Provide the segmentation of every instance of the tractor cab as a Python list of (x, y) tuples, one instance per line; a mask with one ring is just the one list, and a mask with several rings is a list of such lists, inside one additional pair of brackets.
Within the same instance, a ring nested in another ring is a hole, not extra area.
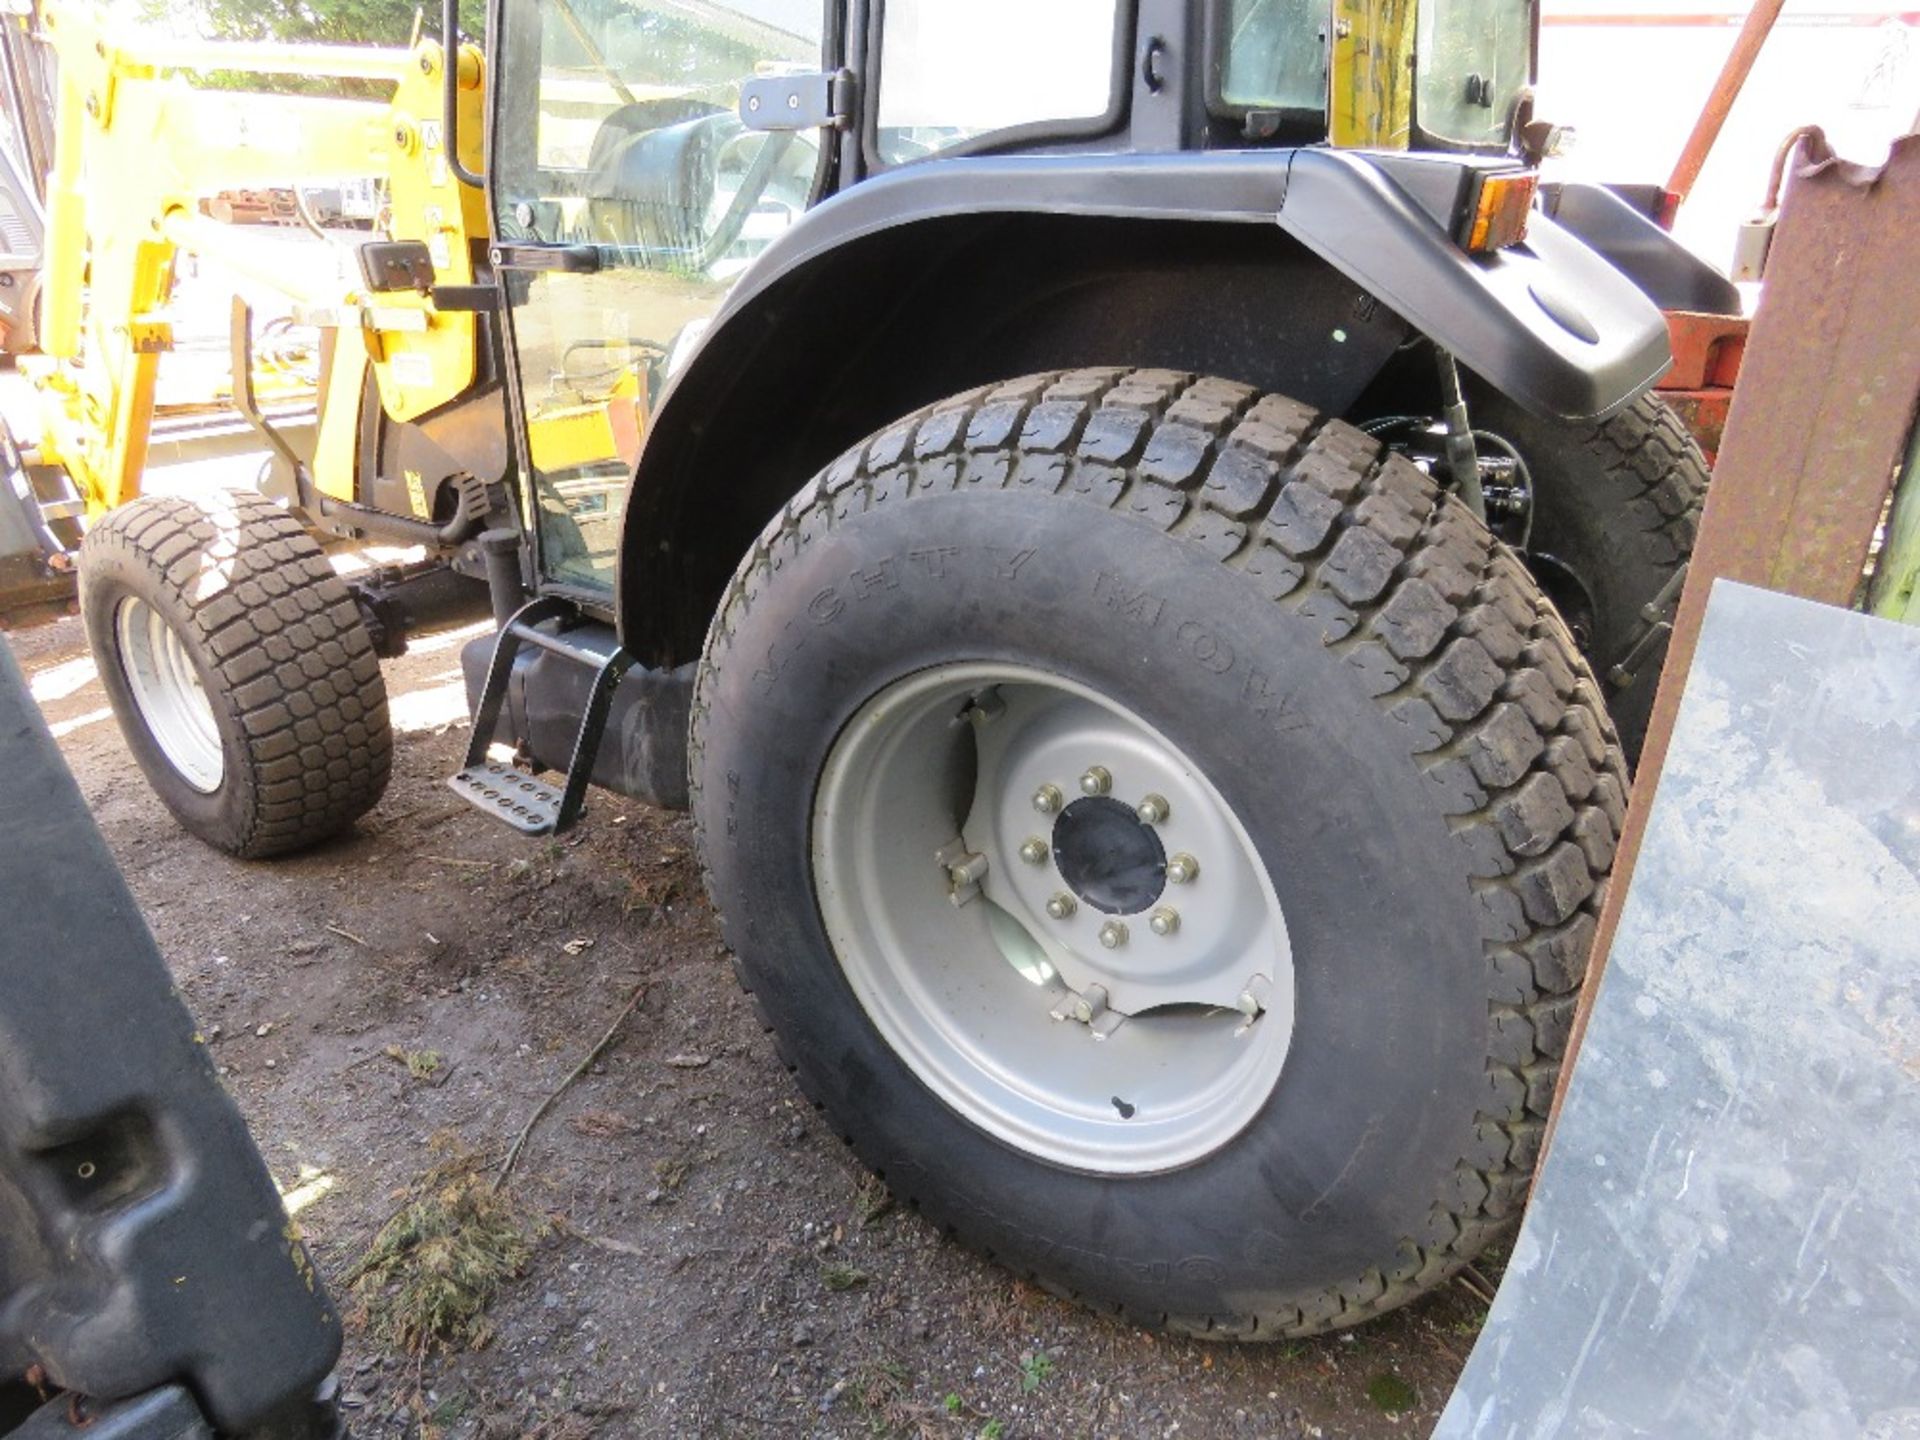
[[(1137, 6), (1110, 0), (855, 3), (843, 8), (799, 0), (672, 3), (659, 0), (501, 0), (495, 24), (488, 176), (496, 267), (503, 275), (540, 587), (602, 610), (611, 605), (627, 487), (661, 401), (744, 273), (823, 196), (941, 158), (1279, 150), (1314, 144), (1508, 158), (1528, 111), (1538, 8), (1528, 0), (1446, 0), (1422, 5), (1276, 0)], [(1453, 161), (1418, 181), (1452, 210), (1472, 200)], [(1531, 180), (1504, 199), (1506, 225), (1523, 227)]]

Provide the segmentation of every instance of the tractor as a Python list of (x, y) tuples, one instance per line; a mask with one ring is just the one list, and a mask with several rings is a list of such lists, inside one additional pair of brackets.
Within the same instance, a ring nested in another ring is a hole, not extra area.
[[(1738, 313), (1733, 288), (1605, 188), (1538, 183), (1558, 132), (1533, 112), (1534, 0), (969, 0), (493, 0), (483, 47), (457, 34), (375, 62), (298, 46), (150, 56), (49, 7), (62, 84), (44, 336), (65, 418), (37, 459), (95, 455), (79, 566), (82, 613), (115, 712), (146, 776), (186, 829), (241, 857), (264, 857), (340, 833), (380, 800), (393, 751), (378, 657), (404, 646), (419, 585), (457, 575), (497, 621), (463, 653), (474, 724), (454, 790), (529, 836), (580, 824), (595, 786), (693, 813), (708, 885), (739, 974), (796, 1082), (891, 1188), (953, 1235), (1054, 1291), (1149, 1327), (1256, 1341), (1359, 1323), (1443, 1281), (1517, 1220), (1540, 1143), (1707, 477), (1698, 449), (1652, 388), (1671, 362), (1661, 307)], [(246, 145), (300, 147), (315, 179), (390, 171), (392, 220), (357, 244), (358, 278), (327, 307), (318, 429), (292, 435), (250, 393), (250, 315), (234, 313), (235, 399), (275, 452), (259, 494), (137, 498), (138, 450), (100, 448), (100, 426), (139, 426), (137, 375), (168, 339), (157, 313), (174, 250), (218, 243), (184, 191), (110, 241), (101, 176), (141, 185), (194, 102), (171, 73), (218, 66), (386, 78), (395, 96), (328, 130), (312, 107), (240, 135), (219, 184), (260, 183)], [(315, 532), (421, 543), (423, 565), (350, 585), (329, 565)], [(86, 231), (94, 300), (82, 318), (68, 240)]]

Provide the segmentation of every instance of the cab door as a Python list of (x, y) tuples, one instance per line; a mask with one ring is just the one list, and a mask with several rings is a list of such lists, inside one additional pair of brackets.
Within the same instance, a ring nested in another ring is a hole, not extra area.
[(497, 266), (506, 298), (510, 380), (527, 511), (534, 519), (541, 589), (604, 605), (612, 600), (625, 492), (658, 399), (743, 270), (812, 200), (820, 153), (819, 131), (749, 131), (737, 118), (741, 86), (750, 79), (820, 71), (824, 6), (817, 0), (500, 0), (495, 14), (493, 118), (487, 177)]

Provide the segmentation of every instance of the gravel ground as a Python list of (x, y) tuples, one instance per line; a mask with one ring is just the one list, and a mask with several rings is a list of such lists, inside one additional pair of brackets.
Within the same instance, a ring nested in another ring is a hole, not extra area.
[[(789, 1081), (733, 979), (699, 883), (688, 818), (599, 794), (584, 825), (559, 841), (528, 841), (483, 818), (442, 786), (467, 739), (457, 651), (471, 630), (426, 637), (386, 669), (400, 741), (388, 795), (352, 835), (294, 859), (248, 865), (212, 852), (179, 831), (143, 781), (108, 712), (75, 618), (7, 635), (226, 1077), (325, 1272), (342, 1277), (422, 1177), (451, 1162), (492, 1163), (639, 989), (641, 1000), (598, 1062), (548, 1111), (519, 1161), (511, 1191), (540, 1232), (529, 1262), (494, 1303), (485, 1344), (416, 1356), (382, 1345), (351, 1295), (343, 1378), (358, 1437), (889, 1436), (998, 1440), (1051, 1436), (1366, 1437), (1426, 1433), (1470, 1348), (1485, 1306), (1461, 1283), (1355, 1333), (1259, 1348), (1199, 1345), (1124, 1328), (1045, 1295), (951, 1243), (871, 1180)], [(387, 1052), (440, 1057), (424, 1077)]]

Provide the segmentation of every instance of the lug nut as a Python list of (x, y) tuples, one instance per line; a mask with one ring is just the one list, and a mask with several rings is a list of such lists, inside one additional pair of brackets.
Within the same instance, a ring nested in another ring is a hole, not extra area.
[(1035, 810), (1043, 814), (1051, 814), (1057, 812), (1062, 806), (1064, 797), (1059, 787), (1051, 784), (1044, 784), (1033, 794), (1032, 803)]
[(1198, 861), (1188, 853), (1180, 852), (1169, 858), (1166, 869), (1166, 877), (1172, 884), (1187, 884), (1196, 879), (1199, 873)]
[(1096, 984), (1088, 986), (1087, 990), (1075, 998), (1073, 1006), (1074, 1018), (1083, 1023), (1091, 1023), (1108, 1010), (1108, 993), (1103, 985)]
[(1157, 825), (1165, 821), (1169, 814), (1169, 804), (1165, 798), (1157, 794), (1148, 794), (1135, 810), (1140, 821), (1148, 825)]
[(1178, 912), (1170, 907), (1159, 907), (1153, 911), (1149, 919), (1149, 927), (1153, 934), (1163, 937), (1173, 935), (1179, 926)]
[(1077, 910), (1077, 903), (1073, 896), (1063, 892), (1054, 894), (1045, 904), (1045, 910), (1049, 917), (1057, 921), (1063, 921), (1070, 918)]
[(1019, 851), (1020, 856), (1025, 862), (1036, 866), (1045, 863), (1049, 854), (1049, 848), (1044, 840), (1034, 836), (1023, 843)]
[(1235, 1008), (1248, 1018), (1249, 1023), (1260, 1016), (1266, 1008), (1266, 1000), (1271, 990), (1271, 981), (1264, 974), (1254, 974), (1235, 1001)]
[(1095, 765), (1084, 772), (1079, 782), (1082, 793), (1088, 796), (1100, 796), (1108, 793), (1112, 786), (1112, 775), (1106, 767)]
[(1116, 949), (1127, 943), (1128, 931), (1126, 924), (1116, 920), (1110, 920), (1102, 925), (1098, 933), (1099, 940), (1103, 947), (1110, 949)]
[(987, 856), (975, 854), (960, 863), (949, 866), (949, 876), (954, 886), (962, 888), (980, 883), (984, 878), (988, 870)]

